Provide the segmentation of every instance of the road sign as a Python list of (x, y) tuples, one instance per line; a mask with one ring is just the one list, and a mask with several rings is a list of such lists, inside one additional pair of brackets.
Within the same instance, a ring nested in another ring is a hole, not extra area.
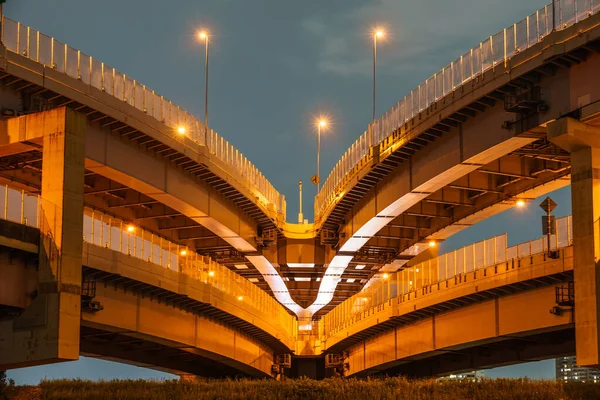
[(542, 216), (542, 231), (543, 235), (555, 235), (556, 233), (556, 217), (554, 216)]
[(557, 204), (549, 197), (547, 197), (540, 205), (541, 208), (548, 214), (550, 214), (557, 206)]
[(318, 185), (320, 182), (320, 177), (316, 174), (314, 175), (310, 178), (311, 182), (315, 185)]

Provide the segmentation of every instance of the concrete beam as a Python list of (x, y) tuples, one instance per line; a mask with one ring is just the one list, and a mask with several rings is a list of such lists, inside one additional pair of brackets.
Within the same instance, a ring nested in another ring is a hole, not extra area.
[(551, 142), (567, 151), (572, 153), (587, 148), (600, 148), (600, 128), (583, 123), (573, 118), (562, 118), (548, 124), (547, 130), (548, 138)]
[[(382, 371), (406, 363), (413, 363), (423, 359), (434, 357), (450, 352), (462, 352), (472, 347), (487, 345), (491, 345), (518, 337), (524, 338), (549, 332), (572, 329), (569, 312), (557, 317), (547, 312), (554, 304), (554, 286), (548, 286), (498, 298), (427, 317), (409, 324), (392, 329), (362, 341), (348, 349), (350, 367), (348, 376), (362, 376)], [(492, 367), (495, 360), (489, 359), (487, 367)], [(527, 341), (519, 344), (527, 348)], [(516, 358), (516, 362), (528, 361)]]
[(43, 142), (43, 172), (39, 215), (41, 232), (38, 277), (39, 294), (15, 321), (3, 321), (0, 325), (0, 368), (12, 368), (79, 359), (79, 340), (82, 270), (83, 192), (86, 122), (85, 116), (66, 108), (52, 110), (20, 117), (16, 123), (36, 132)]
[[(86, 135), (85, 152), (85, 167), (98, 174), (139, 192), (170, 207), (194, 220), (220, 236), (237, 250), (244, 252), (256, 252), (256, 245), (254, 239), (257, 235), (256, 223), (247, 215), (209, 185), (200, 182), (159, 157), (154, 156), (141, 147), (122, 139), (96, 124), (90, 124)], [(40, 148), (44, 144), (38, 121), (18, 117), (9, 119), (6, 123), (0, 125), (0, 157)], [(200, 164), (210, 164), (206, 153), (198, 154), (183, 151)]]

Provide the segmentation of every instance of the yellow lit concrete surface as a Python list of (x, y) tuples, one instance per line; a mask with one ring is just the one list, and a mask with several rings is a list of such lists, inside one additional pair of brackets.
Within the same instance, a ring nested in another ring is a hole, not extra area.
[[(269, 377), (275, 350), (249, 333), (234, 327), (218, 315), (209, 317), (202, 312), (196, 312), (167, 303), (161, 297), (99, 280), (95, 299), (105, 308), (97, 313), (81, 312), (82, 336), (85, 339), (84, 330), (90, 328), (104, 332), (101, 336), (117, 334), (129, 337), (131, 341), (144, 341), (166, 349), (187, 352), (192, 357), (201, 357), (196, 360), (198, 369), (203, 370), (203, 360), (207, 359), (229, 367), (229, 371), (235, 371), (256, 377)], [(179, 272), (106, 248), (84, 243), (83, 248), (82, 264), (96, 272), (110, 273), (117, 280), (130, 279), (134, 286), (147, 285), (153, 294), (158, 289), (196, 301), (201, 305), (209, 305), (223, 312), (267, 333), (280, 342), (277, 352), (292, 352), (296, 344), (296, 324), (291, 316), (284, 321), (257, 310), (254, 306), (253, 299), (248, 297), (242, 301), (217, 289), (209, 283), (199, 281)], [(0, 282), (0, 305), (24, 308), (31, 304), (31, 296), (38, 287), (36, 266), (28, 266), (26, 256), (21, 257), (2, 252), (0, 256), (0, 274), (7, 279)], [(94, 343), (84, 341), (77, 352), (88, 356), (127, 363), (178, 374), (189, 374), (185, 363), (157, 358), (147, 357), (137, 358), (142, 352), (125, 352), (117, 346), (101, 347)], [(29, 245), (13, 240), (16, 249), (31, 253), (37, 246)], [(49, 360), (32, 361), (27, 364), (8, 364), (9, 368), (42, 364)], [(4, 366), (7, 359), (8, 353), (2, 353), (0, 360)], [(0, 343), (5, 343), (9, 337), (1, 336)], [(35, 305), (39, 302), (35, 299), (33, 311), (40, 311)], [(0, 242), (9, 243), (3, 236)], [(204, 370), (207, 375), (216, 371)], [(76, 332), (79, 337), (79, 325)], [(20, 224), (23, 229), (30, 229)]]
[(120, 290), (109, 286), (98, 286), (96, 299), (104, 306), (104, 310), (95, 314), (89, 313), (82, 313), (82, 325), (108, 332), (120, 333), (132, 338), (144, 340), (187, 352), (222, 363), (252, 376), (261, 377), (270, 376), (270, 369), (273, 362), (273, 351), (245, 333), (238, 331), (214, 320), (181, 310), (131, 291)]
[[(272, 205), (263, 203), (259, 188), (254, 187), (242, 176), (241, 172), (232, 168), (208, 151), (205, 146), (200, 146), (188, 137), (181, 137), (170, 127), (153, 117), (150, 112), (145, 112), (126, 102), (88, 84), (21, 55), (8, 51), (3, 44), (0, 48), (0, 68), (12, 75), (45, 89), (59, 94), (71, 99), (76, 102), (88, 105), (98, 111), (119, 121), (125, 122), (130, 126), (154, 139), (159, 140), (175, 150), (205, 165), (211, 171), (235, 187), (235, 189), (249, 199), (256, 202), (257, 207), (271, 219), (283, 221), (284, 217), (274, 210)], [(19, 152), (17, 148), (11, 147), (4, 150), (12, 149), (14, 153)], [(0, 144), (8, 143), (0, 140)]]
[(82, 273), (81, 260), (82, 253), (84, 156), (87, 121), (85, 116), (65, 108), (57, 109), (28, 116), (30, 127), (43, 140), (43, 151), (40, 224), (41, 236), (38, 277), (39, 295), (15, 321), (4, 321), (0, 323), (0, 350), (2, 367), (26, 366), (52, 362), (79, 359), (80, 298)]
[[(87, 169), (121, 184), (136, 190), (169, 206), (208, 228), (240, 251), (248, 252), (256, 251), (254, 240), (256, 233), (256, 223), (229, 200), (220, 195), (214, 188), (191, 177), (178, 168), (126, 141), (122, 140), (96, 124), (90, 124), (86, 137), (85, 148), (85, 165)], [(6, 133), (0, 151), (9, 154), (24, 150), (32, 150), (31, 144), (25, 145), (24, 141), (42, 145), (42, 136), (33, 115), (28, 115), (9, 119), (6, 124)], [(200, 164), (208, 163), (207, 156), (188, 154)], [(130, 161), (135, 157), (135, 162)]]
[[(247, 298), (242, 301), (217, 289), (209, 283), (200, 281), (184, 274), (116, 251), (85, 243), (83, 255), (83, 264), (88, 267), (116, 275), (182, 295), (202, 303), (209, 304), (225, 312), (241, 319), (259, 328), (280, 340), (282, 344), (291, 350), (295, 348), (295, 325), (292, 317), (286, 314), (289, 319), (281, 321), (259, 311), (253, 307), (252, 299)], [(106, 309), (96, 315), (100, 316), (106, 313)], [(92, 316), (87, 317), (92, 321), (98, 317)]]
[[(532, 334), (565, 327), (572, 323), (572, 313), (567, 312), (560, 316), (553, 315), (548, 312), (555, 304), (555, 289), (553, 285), (497, 297), (491, 300), (481, 297), (481, 302), (445, 312), (439, 311), (433, 316), (427, 316), (412, 322), (392, 328), (380, 334), (374, 334), (371, 338), (354, 343), (347, 348), (350, 354), (350, 374), (361, 374), (377, 372), (404, 363), (483, 343), (503, 340), (509, 337)], [(406, 315), (437, 305), (517, 283), (570, 271), (573, 267), (573, 247), (562, 249), (560, 259), (548, 259), (542, 254), (468, 273), (391, 300), (387, 303), (364, 312), (341, 329), (333, 330), (325, 325), (324, 351), (333, 347), (337, 353), (343, 341), (368, 329)]]
[[(385, 210), (387, 215), (407, 208), (451, 182), (534, 140), (531, 132), (544, 132), (546, 123), (574, 110), (600, 100), (600, 86), (593, 77), (600, 63), (600, 56), (592, 53), (585, 63), (579, 63), (565, 70), (541, 79), (542, 97), (551, 108), (538, 116), (537, 125), (528, 127), (502, 128), (504, 122), (514, 120), (514, 115), (505, 111), (502, 105), (491, 107), (453, 128), (433, 144), (414, 154), (410, 164), (404, 163), (371, 194), (377, 201), (359, 202), (346, 219), (344, 228), (346, 241), (358, 232), (362, 226), (375, 215)], [(324, 209), (316, 223), (321, 224), (327, 219), (337, 203), (374, 168), (389, 155), (442, 120), (454, 114), (478, 99), (544, 65), (553, 59), (600, 37), (600, 13), (566, 29), (551, 33), (541, 42), (512, 56), (509, 62), (497, 65), (474, 80), (443, 97), (388, 137), (367, 157), (369, 161), (361, 161), (344, 177), (336, 191), (339, 195)]]
[[(548, 311), (554, 304), (554, 287), (545, 287), (472, 305), (423, 319), (409, 325), (401, 326), (366, 340), (349, 348), (349, 376), (383, 371), (398, 365), (446, 353), (459, 352), (470, 347), (496, 343), (516, 337), (525, 338), (540, 333), (568, 328), (572, 321), (570, 312), (559, 316), (552, 315)], [(491, 359), (489, 365), (473, 365), (472, 368), (487, 368), (497, 366)], [(536, 361), (535, 359), (520, 358), (511, 361), (516, 362)]]
[(31, 296), (37, 289), (37, 263), (29, 261), (24, 257), (16, 257), (7, 252), (0, 252), (0, 305), (25, 309), (31, 302)]
[(575, 252), (574, 264), (575, 296), (577, 307), (576, 332), (578, 365), (589, 366), (600, 366), (600, 273), (599, 269), (600, 247), (600, 128), (588, 125), (571, 118), (563, 118), (549, 125), (548, 139), (571, 153), (571, 173), (573, 221), (573, 240)]

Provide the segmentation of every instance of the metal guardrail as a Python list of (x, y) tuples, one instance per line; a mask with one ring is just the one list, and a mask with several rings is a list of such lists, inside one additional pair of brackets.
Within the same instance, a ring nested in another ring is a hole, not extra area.
[[(513, 246), (507, 248), (507, 235), (503, 234), (480, 242), (475, 243), (442, 255), (409, 268), (388, 275), (387, 279), (380, 278), (364, 289), (341, 303), (323, 317), (324, 330), (329, 334), (337, 332), (352, 324), (365, 313), (386, 303), (390, 300), (413, 292), (417, 292), (461, 275), (510, 261), (542, 253), (547, 251), (547, 237), (536, 239)], [(556, 234), (551, 236), (550, 246), (552, 250), (563, 248), (572, 245), (572, 216), (557, 219), (557, 229)], [(599, 223), (596, 229), (600, 229)]]
[[(208, 257), (201, 256), (191, 249), (168, 240), (127, 222), (85, 207), (83, 217), (83, 240), (93, 245), (111, 249), (184, 274), (209, 285), (216, 290), (235, 298), (246, 309), (252, 308), (265, 315), (268, 321), (277, 322), (289, 339), (297, 335), (297, 325), (296, 318), (290, 315), (280, 303), (253, 283), (227, 268), (213, 261)], [(42, 217), (40, 197), (21, 190), (17, 190), (5, 185), (0, 187), (0, 218), (14, 222), (42, 229), (42, 225), (51, 232), (55, 231), (55, 227), (49, 227)]]
[(401, 100), (378, 119), (370, 124), (368, 128), (346, 152), (332, 170), (315, 199), (315, 221), (318, 221), (322, 214), (336, 200), (351, 177), (350, 171), (371, 161), (373, 156), (372, 147), (382, 145), (380, 152), (393, 143), (384, 143), (397, 129), (434, 103), (461, 86), (501, 63), (505, 63), (514, 55), (536, 44), (554, 30), (562, 30), (600, 11), (600, 0), (555, 0), (553, 2), (515, 24), (488, 38), (424, 82)]
[(162, 122), (172, 129), (174, 139), (183, 142), (182, 136), (177, 134), (177, 129), (183, 126), (186, 130), (186, 136), (200, 146), (205, 146), (220, 160), (232, 168), (245, 180), (245, 184), (262, 195), (261, 203), (272, 204), (276, 211), (285, 217), (285, 199), (253, 164), (227, 141), (188, 112), (153, 91), (144, 85), (109, 66), (53, 38), (20, 23), (2, 16), (1, 40), (7, 49), (69, 76), (113, 96)]

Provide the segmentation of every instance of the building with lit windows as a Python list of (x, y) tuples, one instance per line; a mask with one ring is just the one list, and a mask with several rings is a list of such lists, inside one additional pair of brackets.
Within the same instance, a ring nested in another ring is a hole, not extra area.
[(581, 367), (577, 366), (576, 361), (576, 356), (571, 357), (563, 357), (557, 358), (555, 362), (556, 368), (556, 379), (563, 381), (578, 381), (600, 383), (600, 369)]
[(484, 377), (484, 372), (483, 370), (479, 370), (477, 371), (473, 371), (455, 374), (451, 374), (437, 379), (441, 380), (459, 380), (476, 381)]

